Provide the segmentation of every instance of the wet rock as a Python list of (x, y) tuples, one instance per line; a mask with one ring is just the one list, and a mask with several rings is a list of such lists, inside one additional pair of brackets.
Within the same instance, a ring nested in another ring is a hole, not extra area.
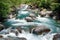
[(1, 36), (0, 34), (0, 38), (3, 38), (2, 34)]
[(39, 35), (49, 33), (51, 30), (47, 27), (43, 25), (41, 25), (32, 29), (32, 33), (35, 34)]
[(11, 32), (15, 33), (16, 36), (18, 36), (18, 31), (16, 30), (11, 30)]
[(54, 34), (53, 40), (60, 40), (60, 34), (56, 34), (55, 36)]
[(22, 29), (19, 27), (15, 28), (21, 33), (22, 33)]
[(52, 17), (52, 11), (44, 9), (39, 13), (41, 16), (42, 17)]
[(4, 25), (0, 24), (0, 31), (4, 29)]
[(38, 13), (42, 16), (40, 17), (45, 17), (46, 15), (46, 9), (42, 9), (40, 13)]
[(20, 37), (12, 37), (8, 39), (13, 40), (28, 40), (26, 38), (22, 37), (18, 38)]
[(28, 40), (26, 38), (22, 37), (21, 38), (17, 37), (10, 37), (6, 38), (0, 38), (0, 40)]
[(28, 40), (26, 38), (22, 37), (21, 36), (20, 40)]
[(29, 17), (30, 17), (34, 20), (36, 17), (36, 15), (34, 14), (30, 14)]
[(0, 30), (0, 34), (9, 34), (9, 33), (11, 29), (11, 27), (10, 27), (6, 29), (3, 29), (1, 32)]
[(31, 17), (27, 17), (24, 19), (28, 22), (33, 22), (33, 19)]

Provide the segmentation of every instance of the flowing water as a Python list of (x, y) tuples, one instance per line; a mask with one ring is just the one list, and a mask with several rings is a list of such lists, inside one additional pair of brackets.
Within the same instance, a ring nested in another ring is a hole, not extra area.
[[(22, 30), (22, 33), (19, 33), (19, 35), (17, 37), (25, 37), (27, 40), (52, 40), (53, 35), (55, 35), (55, 33), (57, 33), (60, 32), (60, 29), (58, 27), (57, 23), (55, 22), (56, 21), (50, 18), (44, 18), (44, 17), (41, 17), (38, 15), (38, 17), (33, 22), (28, 22), (23, 18), (28, 17), (31, 12), (28, 11), (25, 11), (27, 9), (28, 6), (25, 6), (20, 9), (20, 11), (18, 11), (17, 19), (15, 19), (13, 18), (13, 19), (9, 19), (6, 22), (4, 22), (4, 24), (6, 27), (12, 27), (12, 28), (21, 27), (23, 30)], [(36, 25), (36, 26), (39, 26), (39, 25), (46, 25), (49, 28), (51, 29), (51, 32), (50, 32), (51, 34), (48, 34), (44, 36), (43, 35), (36, 35), (32, 33), (29, 33), (29, 28), (30, 28)], [(13, 33), (8, 34), (9, 36), (12, 36), (15, 37), (15, 35)], [(5, 30), (7, 32), (9, 31), (7, 29)], [(0, 32), (2, 34), (4, 31)], [(7, 36), (7, 35), (4, 35)], [(9, 30), (10, 30), (10, 29)], [(48, 35), (49, 35), (49, 36)], [(48, 37), (47, 36), (48, 36)]]

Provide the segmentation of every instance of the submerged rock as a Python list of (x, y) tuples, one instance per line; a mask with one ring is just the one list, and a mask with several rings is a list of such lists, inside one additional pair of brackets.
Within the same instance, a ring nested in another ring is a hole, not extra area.
[(47, 27), (43, 25), (41, 25), (37, 27), (32, 29), (32, 33), (35, 34), (40, 35), (45, 33), (49, 33), (51, 30)]

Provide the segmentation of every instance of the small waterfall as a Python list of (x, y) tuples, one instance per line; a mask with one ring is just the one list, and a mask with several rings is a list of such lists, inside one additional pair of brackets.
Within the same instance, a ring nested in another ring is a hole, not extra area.
[(40, 37), (39, 37), (36, 35), (30, 33), (24, 32), (21, 34), (20, 33), (18, 37), (23, 37), (27, 39), (28, 40), (41, 40)]

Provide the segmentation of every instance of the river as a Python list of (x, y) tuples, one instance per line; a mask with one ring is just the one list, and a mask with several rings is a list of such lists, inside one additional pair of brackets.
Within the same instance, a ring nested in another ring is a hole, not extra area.
[[(18, 37), (25, 37), (27, 40), (52, 40), (53, 35), (55, 35), (55, 33), (60, 33), (60, 28), (58, 28), (58, 26), (55, 20), (53, 20), (52, 18), (41, 17), (39, 15), (38, 16), (37, 15), (35, 20), (33, 20), (33, 22), (27, 22), (24, 18), (25, 18), (29, 16), (29, 14), (31, 14), (32, 12), (29, 11), (26, 11), (27, 7), (29, 7), (27, 5), (21, 8), (20, 10), (18, 11), (17, 17), (16, 17), (18, 19), (12, 18), (12, 19), (9, 19), (6, 22), (4, 22), (4, 25), (9, 28), (9, 27), (12, 27), (12, 29), (15, 29), (16, 27), (21, 27), (23, 30), (22, 30), (22, 33), (19, 33)], [(39, 25), (44, 25), (51, 29), (51, 33), (49, 33), (44, 36), (43, 35), (36, 35), (32, 33), (29, 33), (29, 28), (30, 28), (36, 25), (36, 26), (39, 26)], [(14, 34), (7, 34), (9, 35), (15, 37), (15, 35)], [(33, 13), (34, 14), (34, 13)], [(9, 29), (10, 30), (10, 29)], [(7, 31), (8, 31), (8, 30)], [(49, 36), (48, 36), (49, 35)], [(48, 37), (47, 36), (48, 36)]]

